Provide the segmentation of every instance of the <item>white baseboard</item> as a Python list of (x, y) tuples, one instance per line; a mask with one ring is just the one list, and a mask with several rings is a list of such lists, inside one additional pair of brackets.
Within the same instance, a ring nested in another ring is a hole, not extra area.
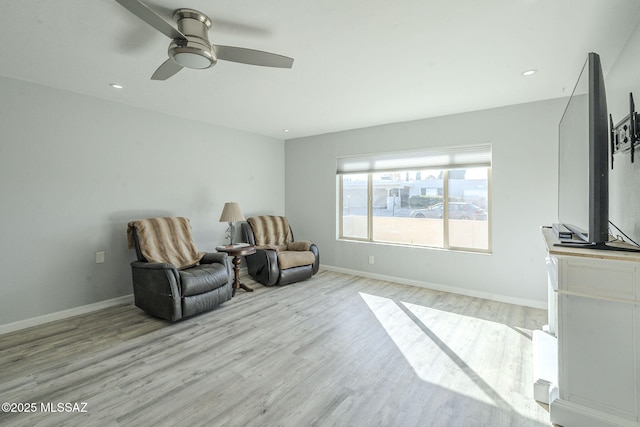
[(117, 305), (133, 303), (133, 294), (125, 296), (90, 304), (85, 305), (57, 312), (31, 318), (2, 325), (0, 325), (0, 334), (4, 334), (54, 321), (60, 320), (74, 316), (87, 313)]
[[(533, 300), (512, 297), (448, 286), (378, 274), (343, 268), (325, 265), (321, 265), (321, 269), (363, 277), (386, 281), (452, 293), (507, 303), (542, 309), (547, 309), (547, 303)], [(129, 295), (69, 309), (53, 313), (6, 324), (0, 326), (0, 334), (4, 334), (58, 320), (82, 314), (117, 305), (133, 303), (133, 294)], [(246, 266), (241, 269), (241, 274), (246, 274)]]
[(322, 269), (363, 277), (408, 285), (452, 293), (479, 298), (512, 304), (542, 309), (546, 310), (548, 308), (546, 302), (494, 294), (486, 292), (476, 291), (463, 288), (454, 287), (414, 280), (360, 271), (325, 265), (321, 265)]

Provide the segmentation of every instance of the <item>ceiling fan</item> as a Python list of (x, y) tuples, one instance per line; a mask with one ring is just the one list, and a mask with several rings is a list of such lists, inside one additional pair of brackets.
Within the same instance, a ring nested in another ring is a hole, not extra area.
[(192, 9), (182, 8), (175, 11), (173, 16), (177, 23), (177, 29), (157, 13), (139, 0), (115, 0), (142, 20), (163, 34), (172, 39), (168, 49), (169, 59), (159, 66), (152, 76), (151, 80), (165, 80), (174, 75), (184, 67), (195, 69), (205, 69), (214, 66), (218, 60), (222, 60), (253, 65), (281, 68), (291, 68), (295, 59), (273, 53), (238, 47), (211, 44), (208, 38), (208, 32), (211, 27), (211, 21), (205, 14)]

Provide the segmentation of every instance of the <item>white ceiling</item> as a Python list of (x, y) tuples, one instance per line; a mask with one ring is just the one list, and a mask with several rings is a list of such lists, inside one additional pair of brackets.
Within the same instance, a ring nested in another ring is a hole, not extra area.
[[(173, 9), (187, 7), (205, 12), (212, 20), (211, 43), (264, 50), (296, 58), (292, 69), (270, 69), (221, 61), (208, 70), (184, 70), (166, 81), (151, 81), (151, 74), (166, 58), (170, 40), (137, 18), (113, 0), (0, 0), (0, 75), (6, 76), (179, 116), (284, 139), (568, 96), (589, 50), (600, 53), (606, 75), (640, 18), (640, 0), (272, 0), (268, 1), (208, 0), (149, 0), (145, 3), (170, 20)], [(127, 87), (119, 92), (108, 86), (114, 81)], [(521, 72), (534, 68), (539, 73), (525, 78)]]

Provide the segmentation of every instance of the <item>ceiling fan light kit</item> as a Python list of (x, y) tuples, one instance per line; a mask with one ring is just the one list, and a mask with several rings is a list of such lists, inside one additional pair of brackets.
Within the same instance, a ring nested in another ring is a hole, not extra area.
[(211, 20), (203, 13), (192, 9), (182, 8), (175, 11), (173, 17), (177, 23), (177, 29), (154, 11), (139, 0), (115, 0), (132, 13), (155, 29), (172, 39), (168, 49), (169, 58), (155, 71), (151, 78), (155, 80), (165, 80), (177, 73), (184, 67), (192, 69), (204, 69), (209, 68), (216, 64), (218, 59), (228, 61), (252, 65), (281, 68), (291, 68), (294, 60), (288, 57), (258, 50), (229, 46), (214, 45), (209, 41), (208, 34), (212, 24)]
[(211, 20), (204, 14), (195, 10), (182, 8), (175, 11), (174, 17), (177, 21), (179, 31), (186, 36), (186, 41), (179, 39), (174, 39), (169, 46), (168, 53), (173, 60), (184, 67), (195, 69), (206, 69), (216, 64), (217, 60), (214, 49), (208, 39), (208, 32), (211, 27)]

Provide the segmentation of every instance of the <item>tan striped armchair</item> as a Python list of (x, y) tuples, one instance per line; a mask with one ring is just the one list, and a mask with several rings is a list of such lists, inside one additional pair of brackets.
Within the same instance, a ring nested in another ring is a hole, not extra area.
[(294, 241), (293, 233), (287, 219), (282, 216), (256, 216), (248, 219), (246, 223), (242, 223), (241, 228), (244, 241), (256, 247), (256, 254), (246, 256), (247, 268), (249, 275), (259, 282), (266, 286), (287, 284), (307, 279), (317, 273), (319, 269), (319, 251), (316, 245), (309, 241)]

